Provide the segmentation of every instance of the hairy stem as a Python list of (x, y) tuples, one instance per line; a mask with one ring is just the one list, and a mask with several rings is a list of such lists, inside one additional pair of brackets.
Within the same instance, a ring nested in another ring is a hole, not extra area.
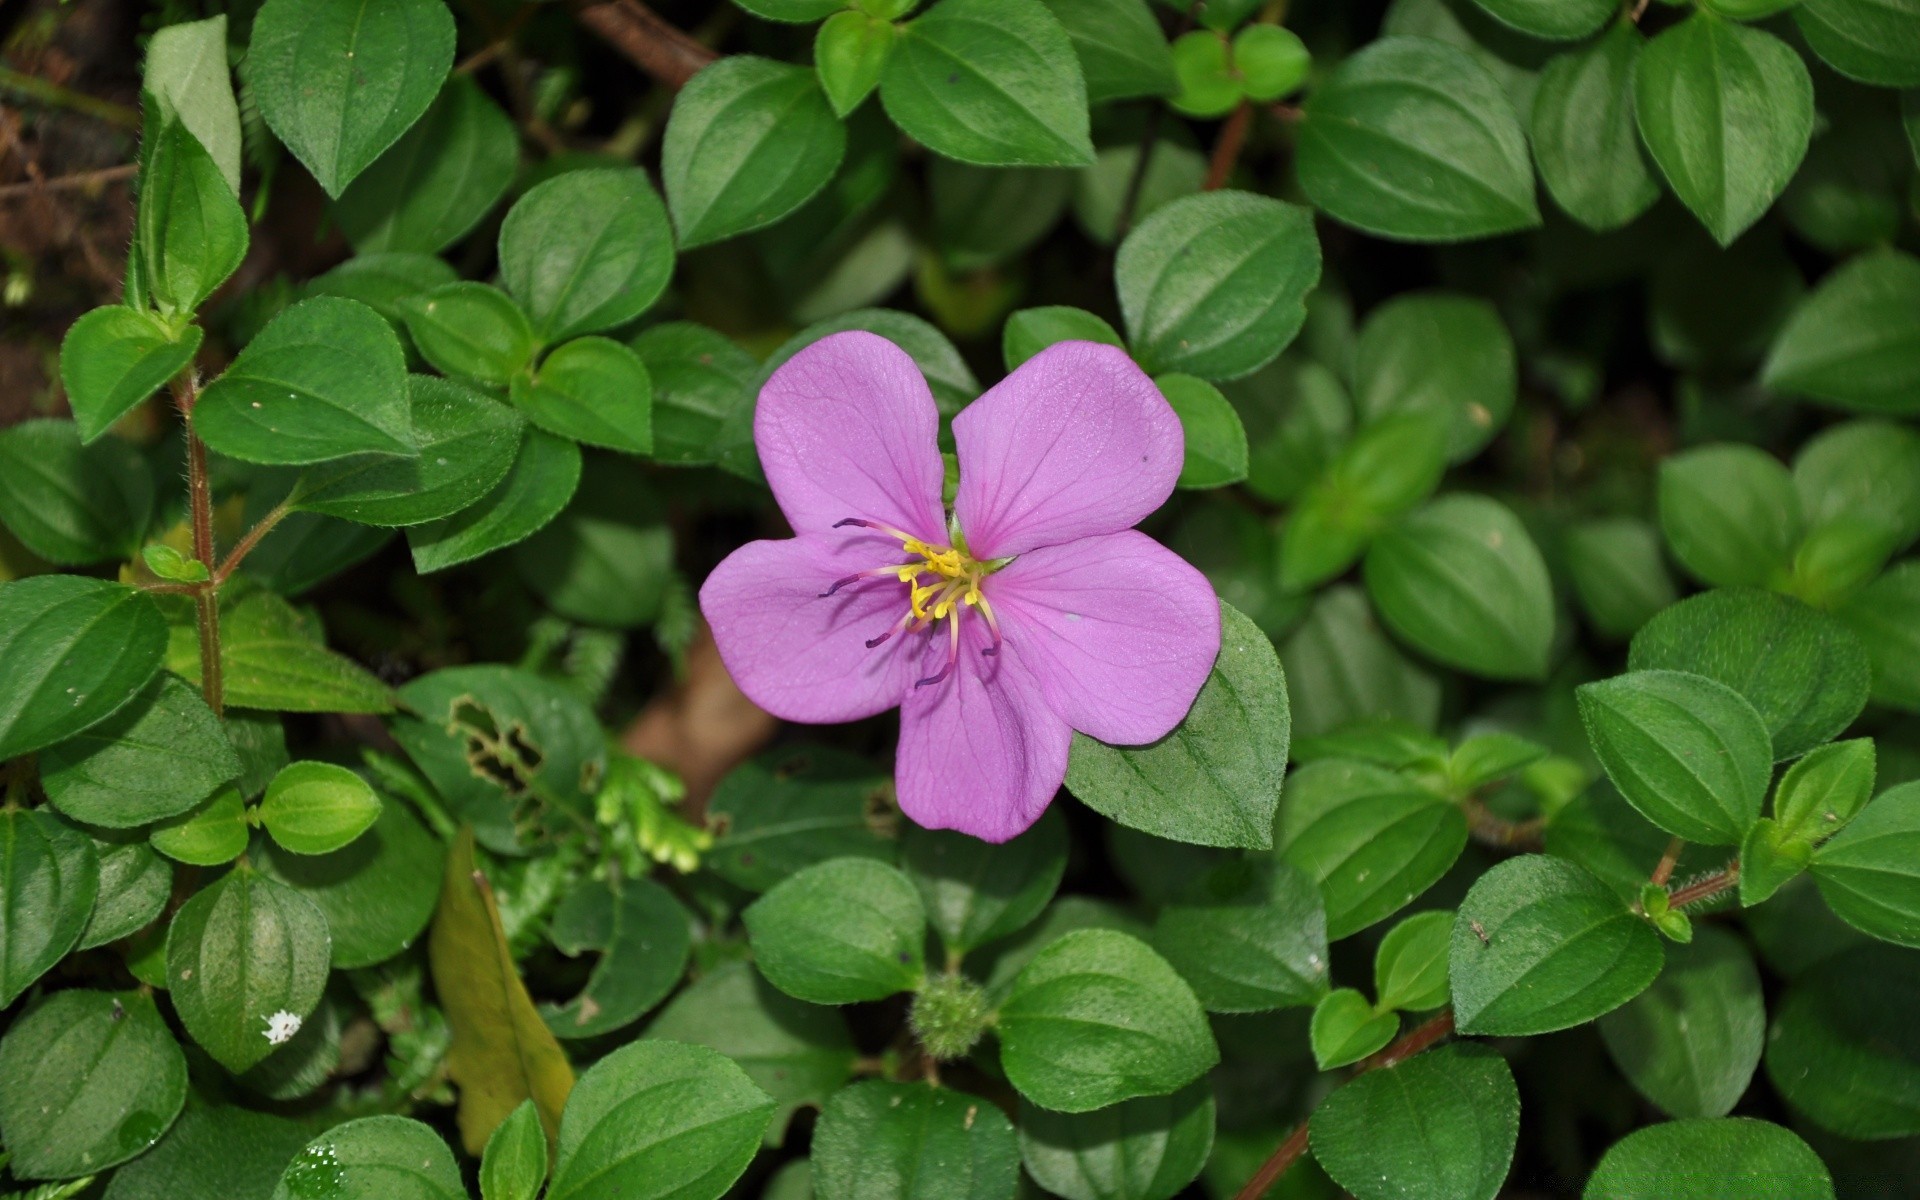
[(1740, 863), (1735, 859), (1723, 869), (1676, 890), (1671, 894), (1670, 905), (1675, 909), (1712, 898), (1737, 886), (1740, 875)]
[[(1380, 1069), (1390, 1069), (1429, 1048), (1452, 1033), (1455, 1027), (1453, 1011), (1448, 1007), (1414, 1028), (1381, 1051), (1361, 1063), (1354, 1074)], [(1259, 1200), (1308, 1148), (1310, 1117), (1291, 1132), (1235, 1196), (1235, 1200)]]
[[(191, 416), (198, 397), (198, 376), (191, 365), (173, 380), (174, 401), (186, 426), (188, 453), (188, 494), (195, 558), (210, 565), (215, 561), (211, 498), (205, 445), (193, 430)], [(211, 578), (195, 586), (194, 593), (200, 648), (203, 697), (217, 716), (224, 714), (224, 694), (221, 661), (217, 580)]]
[(290, 513), (293, 497), (289, 496), (262, 517), (241, 539), (212, 573), (212, 584), (216, 588), (226, 582), (244, 559), (276, 525)]

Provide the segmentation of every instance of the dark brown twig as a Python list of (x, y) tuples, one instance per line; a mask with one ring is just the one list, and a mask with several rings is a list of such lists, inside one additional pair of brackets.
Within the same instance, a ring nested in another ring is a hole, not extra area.
[(116, 166), (51, 178), (36, 179), (0, 186), (0, 200), (22, 195), (79, 189), (94, 185), (103, 185), (131, 178), (138, 173), (138, 164), (123, 164)]
[(679, 89), (699, 71), (720, 57), (713, 50), (665, 21), (639, 0), (594, 0), (575, 9), (579, 21), (630, 61), (669, 88)]

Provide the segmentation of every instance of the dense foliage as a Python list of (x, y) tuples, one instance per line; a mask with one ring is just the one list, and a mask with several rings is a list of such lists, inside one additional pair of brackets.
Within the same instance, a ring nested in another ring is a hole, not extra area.
[[(0, 1197), (277, 1200), (906, 1200), (1334, 1198), (1398, 1200), (1912, 1197), (1920, 1181), (1920, 613), (1920, 0), (661, 0), (44, 1), (0, 15), (5, 316), (0, 481)], [(786, 536), (753, 439), (756, 395), (783, 362), (840, 330), (874, 331), (913, 356), (946, 423), (1000, 376), (1063, 340), (1117, 345), (1157, 384), (1185, 433), (1179, 490), (1142, 528), (1204, 572), (1221, 600), (1220, 651), (1184, 722), (1146, 746), (1073, 735), (1064, 791), (1033, 828), (999, 845), (905, 820), (892, 783), (895, 717), (801, 730), (753, 710), (722, 668), (695, 596), (714, 564), (751, 538)]]

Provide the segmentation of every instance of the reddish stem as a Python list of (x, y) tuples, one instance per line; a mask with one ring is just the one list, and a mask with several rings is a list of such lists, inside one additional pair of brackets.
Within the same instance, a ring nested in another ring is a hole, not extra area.
[(1214, 148), (1203, 190), (1210, 191), (1224, 187), (1237, 162), (1246, 140), (1252, 118), (1252, 105), (1244, 100), (1228, 118), (1224, 124)]
[(1711, 898), (1738, 885), (1740, 870), (1739, 861), (1735, 860), (1721, 871), (1674, 891), (1670, 899), (1670, 906), (1676, 909)]
[(1651, 876), (1651, 882), (1656, 886), (1664, 886), (1669, 882), (1686, 842), (1677, 836), (1671, 840)]
[(577, 20), (629, 60), (663, 84), (676, 90), (719, 57), (713, 50), (659, 17), (639, 0), (593, 0), (576, 9)]
[[(205, 445), (194, 431), (190, 420), (197, 400), (197, 375), (190, 365), (173, 382), (174, 399), (187, 430), (189, 501), (195, 557), (203, 563), (213, 564), (215, 552), (210, 488)], [(217, 716), (224, 713), (224, 693), (220, 647), (217, 584), (210, 579), (197, 585), (194, 592), (201, 656), (203, 697)]]

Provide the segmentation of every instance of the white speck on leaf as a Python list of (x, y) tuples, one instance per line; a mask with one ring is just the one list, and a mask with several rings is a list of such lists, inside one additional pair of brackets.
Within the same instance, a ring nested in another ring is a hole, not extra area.
[(289, 1011), (281, 1010), (265, 1018), (267, 1025), (264, 1035), (270, 1044), (277, 1046), (285, 1044), (295, 1036), (301, 1027), (302, 1021), (300, 1017)]

